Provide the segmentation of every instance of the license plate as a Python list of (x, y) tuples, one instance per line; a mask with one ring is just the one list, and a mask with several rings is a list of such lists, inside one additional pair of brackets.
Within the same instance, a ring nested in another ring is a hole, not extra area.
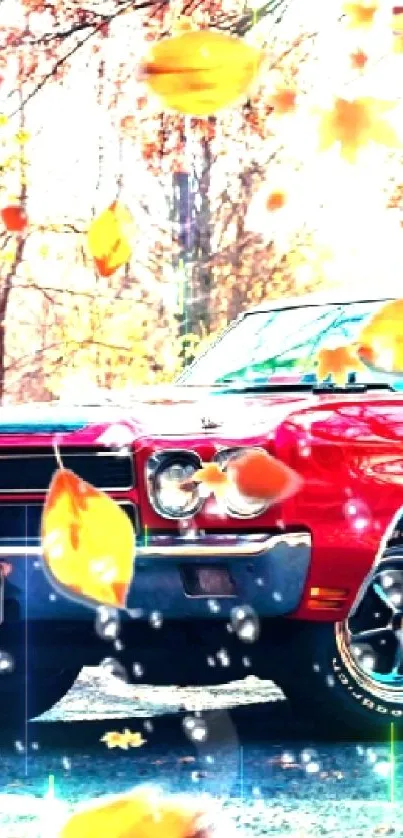
[(185, 565), (182, 570), (184, 585), (187, 595), (192, 596), (235, 596), (236, 592), (234, 583), (226, 566), (208, 565), (201, 566)]

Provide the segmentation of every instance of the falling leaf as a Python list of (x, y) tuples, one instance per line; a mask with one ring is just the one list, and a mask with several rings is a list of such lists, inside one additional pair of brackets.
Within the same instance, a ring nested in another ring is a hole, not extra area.
[(99, 740), (105, 743), (108, 749), (119, 748), (126, 750), (134, 748), (140, 747), (148, 741), (143, 738), (141, 733), (132, 733), (129, 729), (125, 728), (123, 732), (113, 731), (108, 732)]
[(317, 377), (319, 381), (324, 381), (330, 374), (336, 383), (342, 386), (346, 383), (348, 372), (359, 371), (364, 369), (354, 349), (351, 345), (344, 345), (332, 348), (323, 348), (316, 354), (317, 368)]
[(224, 497), (228, 490), (228, 478), (226, 474), (218, 463), (214, 462), (203, 464), (201, 469), (197, 470), (192, 476), (191, 481), (203, 484), (204, 493), (208, 495), (214, 494), (217, 499)]
[(385, 304), (378, 310), (364, 326), (357, 339), (357, 354), (365, 366), (376, 371), (403, 375), (403, 333), (402, 329), (403, 315), (403, 298)]
[(361, 2), (348, 2), (344, 4), (343, 9), (344, 14), (347, 16), (349, 28), (370, 28), (373, 24), (377, 13), (379, 9), (379, 2), (361, 0)]
[(268, 193), (265, 204), (266, 208), (269, 212), (274, 212), (281, 209), (286, 205), (287, 201), (287, 196), (285, 192), (279, 189)]
[(358, 50), (350, 55), (352, 68), (356, 70), (362, 70), (366, 66), (368, 61), (368, 57), (366, 53), (362, 50)]
[(97, 838), (104, 835), (113, 838), (209, 838), (213, 836), (211, 819), (200, 801), (190, 798), (186, 801), (183, 797), (174, 795), (164, 796), (155, 789), (140, 789), (122, 795), (96, 800), (78, 809), (66, 822), (59, 833), (59, 838)]
[(283, 115), (293, 113), (296, 109), (297, 91), (292, 87), (278, 87), (274, 93), (269, 97), (268, 102), (269, 107), (271, 107), (276, 115)]
[(28, 222), (27, 216), (25, 210), (18, 204), (16, 205), (11, 205), (1, 208), (0, 214), (4, 225), (9, 232), (22, 233), (27, 226)]
[(120, 748), (128, 751), (129, 745), (127, 739), (123, 733), (116, 731), (109, 731), (99, 740), (105, 743), (108, 749)]
[(89, 484), (71, 471), (61, 468), (56, 471), (49, 488), (42, 516), (42, 545), (44, 562), (56, 582), (81, 599), (117, 607), (124, 607), (134, 571), (135, 538), (132, 525), (127, 515), (113, 499)]
[(332, 109), (322, 114), (319, 131), (320, 135), (319, 150), (323, 151), (329, 149), (336, 143), (340, 143), (341, 155), (347, 162), (354, 163), (361, 148), (372, 142), (391, 147), (399, 147), (399, 141), (395, 131), (391, 125), (383, 119), (382, 115), (387, 111), (395, 107), (395, 103), (383, 101), (369, 97), (364, 97), (350, 101), (345, 99), (337, 98)]
[(147, 59), (141, 66), (140, 74), (154, 93), (161, 98), (165, 106), (181, 113), (196, 116), (205, 116), (210, 115), (234, 103), (246, 93), (259, 71), (262, 60), (262, 53), (239, 38), (209, 29), (189, 31), (182, 34), (160, 40), (153, 46)]
[(239, 493), (249, 498), (269, 501), (275, 503), (292, 495), (300, 488), (301, 479), (297, 473), (283, 462), (273, 457), (262, 449), (252, 449), (231, 459), (228, 465), (228, 477), (235, 485)]
[(116, 200), (111, 205), (92, 221), (88, 231), (88, 246), (100, 276), (109, 277), (132, 258), (132, 250), (131, 240), (134, 233), (134, 223), (132, 215), (126, 207)]

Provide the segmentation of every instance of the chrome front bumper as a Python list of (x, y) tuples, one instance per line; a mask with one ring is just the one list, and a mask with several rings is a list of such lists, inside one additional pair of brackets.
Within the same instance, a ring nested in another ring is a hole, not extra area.
[[(297, 608), (302, 597), (309, 568), (311, 553), (311, 535), (305, 532), (289, 532), (280, 534), (200, 534), (190, 537), (186, 535), (151, 535), (145, 540), (138, 539), (136, 547), (134, 579), (128, 596), (127, 609), (135, 611), (146, 619), (151, 612), (158, 611), (165, 619), (228, 619), (233, 607), (240, 604), (250, 604), (260, 616), (277, 616), (290, 613)], [(28, 544), (1, 544), (0, 549), (0, 564), (7, 564), (10, 569), (5, 579), (5, 598), (11, 595), (31, 619), (93, 619), (93, 609), (71, 600), (53, 588), (43, 569), (41, 561), (36, 561), (42, 554), (40, 543), (32, 541)], [(220, 590), (219, 577), (221, 573), (231, 581), (231, 592), (227, 588)], [(199, 590), (189, 587), (189, 578), (201, 580)], [(211, 600), (219, 602), (219, 608), (211, 608)]]

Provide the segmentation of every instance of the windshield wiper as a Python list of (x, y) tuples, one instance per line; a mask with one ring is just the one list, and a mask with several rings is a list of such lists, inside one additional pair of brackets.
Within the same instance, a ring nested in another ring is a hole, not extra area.
[(368, 382), (359, 384), (351, 382), (344, 385), (339, 385), (331, 383), (286, 383), (270, 384), (270, 382), (265, 383), (247, 384), (244, 383), (237, 385), (235, 379), (224, 379), (220, 382), (213, 385), (213, 389), (219, 389), (223, 392), (228, 393), (305, 393), (326, 393), (331, 394), (336, 393), (363, 393), (368, 391), (385, 390), (392, 392), (397, 392), (391, 384), (387, 383)]

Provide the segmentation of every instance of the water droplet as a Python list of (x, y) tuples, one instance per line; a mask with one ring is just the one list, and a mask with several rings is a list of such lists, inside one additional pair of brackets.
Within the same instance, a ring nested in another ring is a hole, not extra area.
[(102, 639), (111, 640), (115, 640), (119, 634), (120, 628), (120, 622), (119, 613), (117, 609), (100, 606), (97, 610), (95, 625), (96, 632)]
[(67, 756), (63, 756), (61, 761), (63, 769), (66, 770), (70, 770), (71, 768), (71, 761)]
[(231, 611), (231, 623), (240, 640), (251, 643), (255, 642), (259, 637), (260, 629), (259, 619), (254, 609), (247, 605), (235, 607)]
[(197, 782), (199, 781), (201, 777), (200, 772), (196, 771), (192, 771), (191, 774), (191, 779), (193, 782)]
[(317, 762), (312, 762), (314, 761), (307, 763), (305, 767), (305, 770), (307, 774), (313, 774), (319, 772), (321, 765)]
[(264, 584), (264, 579), (261, 577), (257, 577), (255, 581), (258, 586), (263, 586)]
[(209, 599), (208, 598), (207, 603), (209, 610), (213, 613), (219, 613), (221, 609), (221, 607), (219, 603), (216, 599)]
[(139, 608), (135, 608), (133, 609), (128, 609), (127, 612), (131, 619), (140, 619), (143, 617), (144, 613), (143, 609)]
[(249, 657), (243, 657), (242, 660), (242, 662), (245, 667), (249, 667), (251, 666), (251, 662)]
[(124, 647), (123, 644), (120, 639), (116, 639), (114, 642), (114, 647), (116, 651), (122, 651)]
[(276, 591), (274, 591), (272, 595), (273, 600), (277, 602), (281, 602), (283, 598), (283, 596), (280, 592)]
[(49, 596), (49, 600), (53, 602), (55, 602), (57, 599), (57, 597), (55, 593), (51, 593)]
[(207, 763), (212, 764), (214, 763), (214, 757), (211, 755), (206, 755), (205, 759)]
[(14, 668), (14, 660), (12, 656), (6, 652), (0, 650), (0, 674), (9, 673), (13, 672)]
[(295, 756), (296, 755), (291, 752), (283, 752), (283, 753), (280, 758), (282, 763), (285, 764), (294, 764), (296, 761)]
[(15, 750), (19, 753), (23, 753), (25, 752), (25, 748), (23, 743), (19, 740), (18, 739), (15, 743)]
[(194, 742), (204, 742), (208, 736), (208, 728), (206, 722), (202, 718), (193, 716), (186, 716), (183, 720), (182, 725), (185, 733), (190, 740)]
[(234, 630), (232, 625), (228, 623), (226, 624), (226, 628), (229, 633), (233, 633)]
[(33, 563), (33, 566), (35, 569), (39, 569), (41, 566), (41, 562), (39, 560), (35, 560)]
[(300, 758), (303, 763), (308, 763), (315, 759), (317, 757), (317, 753), (314, 749), (308, 748), (301, 750)]
[(256, 797), (260, 797), (261, 795), (261, 791), (259, 787), (255, 786), (252, 789), (252, 795)]
[(366, 752), (367, 760), (370, 764), (375, 764), (377, 760), (377, 755), (375, 751), (371, 748), (368, 748)]
[(361, 745), (357, 745), (356, 747), (356, 751), (359, 756), (364, 756), (365, 752), (365, 750), (363, 746)]
[(136, 678), (140, 678), (143, 676), (144, 672), (143, 666), (138, 662), (134, 662), (132, 669), (133, 673)]
[(151, 720), (145, 720), (143, 724), (144, 729), (148, 732), (153, 732), (154, 728), (153, 724)]
[(163, 622), (163, 618), (161, 613), (157, 611), (152, 611), (149, 617), (149, 622), (152, 627), (156, 629), (158, 629), (162, 626)]
[(357, 498), (352, 498), (346, 502), (343, 507), (343, 513), (348, 522), (349, 526), (356, 531), (361, 532), (367, 529), (371, 525), (372, 517), (370, 510), (366, 502)]
[(313, 666), (313, 670), (318, 673), (319, 671), (320, 673), (320, 665), (318, 663), (314, 663)]
[(391, 762), (382, 761), (375, 764), (374, 767), (374, 772), (379, 776), (384, 778), (388, 778), (391, 773)]
[(329, 688), (330, 686), (330, 688), (334, 687), (335, 683), (335, 679), (333, 675), (329, 674), (326, 678), (326, 682)]
[(207, 658), (207, 662), (209, 666), (214, 667), (216, 666), (216, 662), (214, 658), (215, 657), (209, 656)]
[(38, 751), (40, 747), (38, 741), (37, 743), (36, 741), (31, 743), (31, 747), (33, 751)]
[(221, 649), (217, 654), (217, 658), (219, 662), (220, 662), (222, 666), (227, 667), (230, 665), (230, 659), (228, 653), (225, 649)]
[(109, 675), (126, 682), (128, 681), (128, 678), (126, 670), (120, 662), (111, 657), (109, 658), (105, 658), (100, 664), (103, 670)]

